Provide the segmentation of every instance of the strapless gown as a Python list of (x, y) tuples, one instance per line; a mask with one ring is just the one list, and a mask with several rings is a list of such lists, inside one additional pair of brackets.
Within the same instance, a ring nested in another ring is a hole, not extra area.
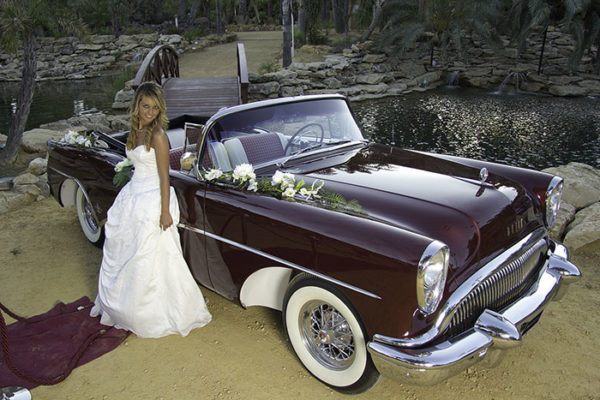
[(98, 294), (91, 312), (92, 316), (101, 315), (101, 323), (130, 331), (141, 337), (156, 338), (176, 333), (185, 336), (193, 329), (207, 324), (211, 319), (202, 294), (183, 257), (177, 226), (179, 219), (179, 208), (174, 189), (170, 188), (170, 211), (174, 224), (164, 232), (159, 226), (161, 198), (160, 183), (154, 149), (146, 151), (143, 145), (127, 152), (135, 167), (132, 179), (122, 188), (108, 212), (105, 227), (105, 240), (98, 285)]

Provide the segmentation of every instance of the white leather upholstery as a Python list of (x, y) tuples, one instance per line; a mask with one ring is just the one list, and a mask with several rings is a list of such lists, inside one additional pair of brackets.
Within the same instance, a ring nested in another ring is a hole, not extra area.
[(282, 148), (285, 150), (289, 140), (288, 139), (286, 136), (281, 133), (278, 132), (277, 135), (278, 135), (282, 145)]
[(230, 166), (233, 168), (238, 165), (245, 163), (249, 163), (248, 159), (242, 144), (239, 139), (235, 138), (234, 139), (230, 139), (224, 142), (224, 146), (230, 162)]
[(210, 156), (213, 163), (213, 168), (221, 170), (225, 172), (231, 171), (233, 169), (230, 162), (225, 146), (220, 142), (208, 142), (207, 147)]

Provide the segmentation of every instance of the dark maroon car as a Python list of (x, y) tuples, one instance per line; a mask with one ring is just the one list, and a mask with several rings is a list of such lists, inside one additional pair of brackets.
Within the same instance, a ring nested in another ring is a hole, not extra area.
[[(539, 172), (481, 161), (408, 150), (370, 143), (364, 139), (343, 96), (324, 95), (275, 99), (222, 109), (201, 126), (174, 121), (169, 132), (172, 157), (171, 184), (175, 189), (181, 210), (180, 230), (183, 252), (194, 277), (204, 286), (246, 307), (259, 305), (281, 310), (287, 335), (300, 361), (316, 378), (343, 392), (360, 392), (372, 386), (380, 374), (411, 384), (435, 384), (482, 360), (494, 363), (504, 349), (520, 344), (521, 338), (537, 321), (550, 300), (559, 298), (570, 281), (581, 275), (564, 246), (550, 239), (547, 231), (557, 215), (563, 185), (561, 178)], [(115, 165), (124, 158), (125, 133), (109, 135), (98, 134), (102, 147), (82, 147), (62, 142), (49, 142), (48, 174), (52, 192), (62, 205), (75, 205), (86, 237), (97, 245), (103, 243), (102, 224), (118, 189), (112, 183)]]

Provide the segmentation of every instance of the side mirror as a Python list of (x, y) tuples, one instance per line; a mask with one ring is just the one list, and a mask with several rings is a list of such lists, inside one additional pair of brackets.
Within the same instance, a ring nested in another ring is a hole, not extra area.
[(194, 169), (194, 165), (195, 166), (197, 161), (196, 154), (192, 152), (184, 152), (180, 158), (180, 162), (181, 170), (183, 170), (189, 172)]

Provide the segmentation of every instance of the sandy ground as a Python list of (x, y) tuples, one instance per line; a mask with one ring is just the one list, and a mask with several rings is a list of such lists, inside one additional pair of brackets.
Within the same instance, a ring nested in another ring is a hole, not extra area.
[[(63, 382), (55, 386), (37, 388), (32, 391), (33, 399), (274, 399), (285, 398), (338, 399), (347, 398), (317, 381), (297, 361), (283, 332), (280, 312), (254, 307), (247, 310), (205, 289), (213, 319), (208, 326), (192, 331), (188, 337), (171, 336), (159, 339), (139, 339), (133, 335), (117, 349), (77, 369)], [(539, 323), (526, 337), (522, 346), (509, 352), (495, 369), (486, 369), (476, 366), (441, 384), (431, 387), (413, 387), (382, 379), (376, 387), (358, 398), (384, 399), (600, 399), (600, 355), (597, 336), (600, 332), (600, 271), (597, 265), (599, 251), (573, 254), (574, 261), (583, 270), (584, 278), (572, 286), (564, 299), (551, 305)], [(0, 300), (18, 314), (29, 316), (48, 311), (57, 301), (70, 302), (84, 296), (95, 298), (101, 250), (88, 243), (82, 234), (73, 208), (62, 209), (52, 197), (0, 216)], [(278, 53), (281, 31), (259, 39), (263, 33), (240, 34), (240, 40), (245, 41), (250, 71), (255, 72), (266, 59)], [(194, 68), (182, 76), (192, 76), (205, 70), (222, 71), (217, 60), (235, 58), (235, 45), (226, 45), (182, 56), (182, 67)], [(208, 67), (201, 67), (201, 59), (207, 62)]]
[[(55, 386), (38, 387), (32, 391), (33, 399), (252, 399), (307, 398), (341, 399), (346, 398), (311, 377), (296, 359), (283, 333), (280, 312), (256, 307), (246, 309), (204, 289), (214, 320), (206, 327), (192, 331), (187, 337), (171, 336), (159, 339), (140, 339), (132, 335), (117, 349), (77, 369), (63, 382)], [(384, 378), (373, 390), (357, 397), (378, 399), (600, 399), (600, 358), (597, 335), (600, 331), (600, 320), (596, 317), (600, 304), (600, 274), (597, 254), (574, 254), (574, 260), (584, 272), (584, 278), (572, 286), (562, 302), (553, 302), (537, 326), (526, 336), (522, 346), (509, 352), (495, 369), (486, 369), (476, 366), (444, 383), (431, 387), (406, 386)], [(98, 268), (101, 260), (101, 250), (88, 243), (82, 234), (74, 208), (61, 208), (52, 197), (3, 215), (0, 219), (0, 297), (2, 302), (18, 314), (28, 316), (48, 311), (56, 301), (71, 302), (83, 296), (95, 298)]]

